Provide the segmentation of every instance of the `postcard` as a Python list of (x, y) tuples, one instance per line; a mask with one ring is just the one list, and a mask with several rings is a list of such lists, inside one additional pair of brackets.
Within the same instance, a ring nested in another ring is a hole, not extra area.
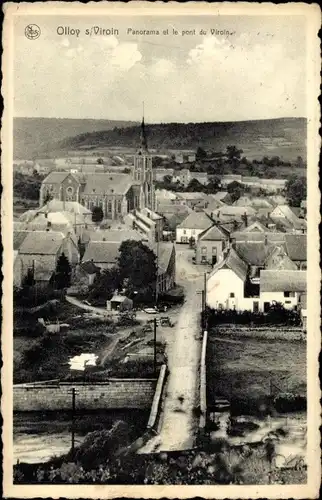
[(320, 347), (319, 157), (320, 9), (317, 4), (130, 2), (102, 2), (95, 3), (49, 2), (4, 3), (3, 56), (2, 186), (3, 265), (2, 386), (4, 497), (21, 498), (261, 498), (317, 498), (320, 484), (320, 389), (317, 366)]

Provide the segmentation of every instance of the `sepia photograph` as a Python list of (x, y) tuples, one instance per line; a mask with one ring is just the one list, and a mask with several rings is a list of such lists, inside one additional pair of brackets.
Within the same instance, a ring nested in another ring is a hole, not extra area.
[[(3, 392), (5, 479), (10, 496), (32, 498), (42, 485), (39, 496), (66, 496), (110, 498), (112, 491), (131, 492), (131, 486), (151, 486), (138, 496), (158, 497), (154, 486), (182, 486), (174, 496), (183, 498), (185, 486), (196, 486), (203, 497), (201, 486), (211, 486), (211, 498), (318, 498), (320, 473), (318, 355), (320, 346), (319, 191), (318, 187), (319, 127), (319, 46), (320, 10), (317, 5), (301, 4), (165, 4), (100, 2), (96, 4), (37, 3), (5, 4), (3, 72), (4, 119), (2, 128), (3, 240), (5, 262), (3, 288)], [(82, 486), (109, 485), (108, 490), (82, 490)]]

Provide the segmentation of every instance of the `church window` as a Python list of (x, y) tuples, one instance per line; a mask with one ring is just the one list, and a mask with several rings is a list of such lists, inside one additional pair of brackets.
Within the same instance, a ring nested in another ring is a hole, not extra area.
[(117, 212), (120, 213), (121, 213), (122, 209), (122, 205), (121, 201), (118, 201), (117, 204)]
[(112, 202), (110, 201), (108, 201), (107, 209), (110, 214), (112, 211)]

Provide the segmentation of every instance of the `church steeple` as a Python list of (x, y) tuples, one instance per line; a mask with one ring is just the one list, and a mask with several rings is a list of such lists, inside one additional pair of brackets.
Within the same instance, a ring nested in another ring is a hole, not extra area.
[(140, 137), (140, 145), (139, 150), (143, 153), (148, 153), (147, 139), (145, 127), (144, 114), (144, 102), (142, 103), (143, 107), (142, 120), (141, 124)]

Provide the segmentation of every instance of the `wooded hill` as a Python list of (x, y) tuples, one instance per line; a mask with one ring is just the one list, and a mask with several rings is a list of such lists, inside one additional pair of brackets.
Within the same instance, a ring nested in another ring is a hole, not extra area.
[[(229, 122), (146, 124), (149, 148), (164, 151), (171, 149), (183, 149), (196, 150), (199, 146), (208, 151), (225, 151), (228, 145), (235, 145), (243, 150), (243, 154), (250, 159), (259, 159), (265, 156), (277, 156), (286, 160), (294, 160), (299, 156), (306, 157), (306, 130), (307, 124), (305, 118), (282, 118), (278, 119)], [(30, 152), (30, 145), (34, 145), (34, 155), (53, 151), (62, 153), (72, 149), (111, 147), (137, 147), (139, 139), (139, 125), (127, 122), (117, 122), (101, 120), (63, 120), (18, 118), (15, 127), (15, 157), (25, 158)]]

